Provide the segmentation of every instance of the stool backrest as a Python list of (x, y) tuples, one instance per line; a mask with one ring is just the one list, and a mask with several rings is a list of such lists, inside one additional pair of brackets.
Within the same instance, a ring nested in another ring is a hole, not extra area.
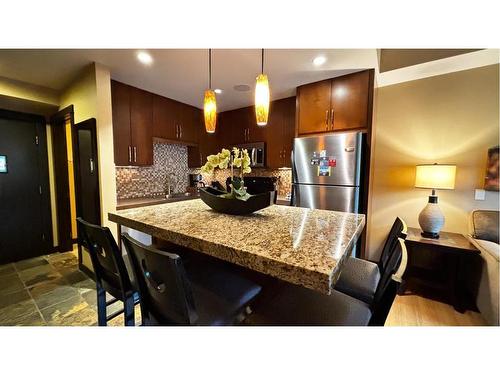
[(381, 273), (383, 273), (391, 256), (391, 252), (395, 249), (395, 246), (399, 238), (405, 239), (407, 236), (407, 232), (408, 228), (404, 220), (399, 217), (397, 217), (392, 226), (383, 248), (380, 259), (378, 263), (379, 268)]
[(195, 307), (194, 300), (189, 280), (187, 276), (181, 259), (178, 255), (164, 251), (160, 251), (150, 246), (146, 246), (132, 238), (127, 234), (122, 234), (122, 240), (131, 262), (133, 270), (139, 289), (141, 304), (141, 311), (145, 324), (173, 324), (190, 325), (195, 323), (198, 318)]
[(386, 319), (388, 315), (402, 281), (402, 277), (406, 269), (408, 257), (404, 239), (400, 238), (397, 238), (393, 245), (393, 249), (390, 249), (390, 255), (387, 261), (385, 270), (382, 272), (380, 280), (376, 290), (372, 307), (373, 312), (370, 324), (373, 325), (384, 325)]
[(120, 249), (119, 249), (109, 228), (91, 224), (81, 218), (77, 218), (78, 228), (78, 240), (80, 245), (88, 249), (91, 259), (97, 283), (115, 297), (122, 295), (124, 296), (132, 290), (132, 286), (130, 280)]

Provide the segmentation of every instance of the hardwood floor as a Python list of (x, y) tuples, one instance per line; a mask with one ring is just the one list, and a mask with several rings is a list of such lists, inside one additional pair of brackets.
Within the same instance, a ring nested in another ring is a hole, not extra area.
[(402, 296), (397, 296), (387, 319), (385, 326), (481, 326), (486, 324), (479, 313), (471, 311), (467, 311), (463, 314), (458, 312), (450, 305), (429, 299), (417, 295), (410, 294)]

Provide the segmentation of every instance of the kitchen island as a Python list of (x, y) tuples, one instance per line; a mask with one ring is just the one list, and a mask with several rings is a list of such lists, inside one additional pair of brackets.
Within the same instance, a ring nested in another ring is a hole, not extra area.
[(248, 216), (234, 216), (217, 213), (199, 199), (124, 210), (108, 214), (110, 220), (116, 223), (161, 239), (277, 278), (292, 283), (329, 294), (338, 279), (344, 261), (350, 254), (365, 225), (365, 215), (287, 206), (274, 205)]

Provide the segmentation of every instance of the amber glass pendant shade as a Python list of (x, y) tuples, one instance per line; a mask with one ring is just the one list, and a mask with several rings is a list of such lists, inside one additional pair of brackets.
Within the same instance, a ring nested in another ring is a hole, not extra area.
[(268, 121), (269, 109), (270, 95), (269, 84), (267, 75), (263, 74), (258, 74), (260, 75), (256, 78), (255, 99), (255, 107), (256, 119), (257, 125), (262, 126), (266, 125)]
[(209, 133), (214, 133), (216, 128), (217, 111), (216, 104), (216, 96), (214, 90), (206, 90), (204, 96), (204, 119), (206, 131)]

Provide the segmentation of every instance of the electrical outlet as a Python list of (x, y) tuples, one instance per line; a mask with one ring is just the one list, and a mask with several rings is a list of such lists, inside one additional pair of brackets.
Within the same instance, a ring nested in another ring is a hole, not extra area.
[(485, 190), (483, 189), (475, 189), (475, 200), (485, 200)]

